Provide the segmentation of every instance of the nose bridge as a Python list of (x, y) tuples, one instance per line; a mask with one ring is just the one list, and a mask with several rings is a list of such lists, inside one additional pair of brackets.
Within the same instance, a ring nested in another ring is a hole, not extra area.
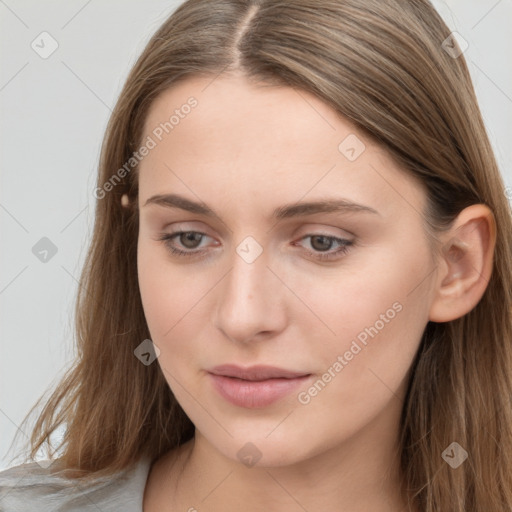
[(282, 285), (268, 268), (268, 257), (262, 246), (251, 237), (247, 237), (236, 248), (232, 256), (231, 269), (226, 276), (218, 298), (216, 314), (216, 326), (231, 338), (240, 341), (245, 341), (249, 340), (260, 332), (268, 332), (280, 329), (284, 320), (284, 311), (281, 303), (282, 295), (278, 289)]

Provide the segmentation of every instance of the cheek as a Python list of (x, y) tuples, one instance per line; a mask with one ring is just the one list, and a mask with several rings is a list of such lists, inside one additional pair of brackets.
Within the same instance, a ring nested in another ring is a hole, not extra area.
[[(166, 259), (161, 247), (154, 246), (157, 242), (144, 240), (139, 242), (137, 259), (139, 287), (145, 316), (154, 342), (162, 341), (180, 318), (186, 313), (186, 306), (192, 299), (194, 295), (194, 287), (193, 280), (186, 280), (183, 274), (177, 267), (173, 267)], [(183, 285), (185, 280), (188, 286)]]
[(299, 315), (299, 309), (295, 310), (295, 323), (303, 328), (302, 337), (309, 340), (320, 372), (327, 371), (342, 355), (343, 377), (337, 379), (345, 389), (362, 389), (377, 383), (379, 374), (394, 390), (398, 387), (410, 366), (428, 320), (428, 310), (427, 281), (421, 283), (430, 270), (428, 252), (422, 253), (418, 247), (414, 254), (411, 249), (403, 248), (399, 251), (392, 249), (379, 251), (364, 261), (332, 272), (296, 279), (297, 286), (294, 290), (304, 301), (315, 315)]
[(185, 358), (190, 359), (201, 348), (196, 346), (200, 330), (206, 327), (208, 312), (207, 294), (214, 287), (216, 277), (211, 273), (207, 274), (193, 271), (192, 266), (171, 263), (162, 248), (154, 245), (154, 241), (139, 241), (138, 252), (138, 272), (139, 286), (144, 313), (153, 342), (158, 346), (161, 354), (159, 358), (160, 364), (170, 369), (172, 364), (176, 365)]
[[(302, 321), (316, 318), (318, 330), (332, 338), (343, 338), (348, 335), (352, 336), (380, 319), (380, 315), (386, 315), (385, 320), (395, 320), (397, 310), (409, 304), (425, 304), (427, 297), (423, 286), (418, 286), (430, 270), (427, 259), (420, 254), (410, 254), (390, 249), (373, 250), (369, 249), (361, 258), (357, 255), (336, 268), (319, 270), (307, 273), (298, 272), (294, 275), (287, 274), (295, 293), (303, 302), (303, 313), (308, 307), (312, 315), (302, 316)], [(294, 310), (298, 313), (299, 307)]]
[[(390, 249), (377, 251), (367, 251), (365, 261), (353, 259), (354, 263), (330, 269), (326, 268), (304, 271), (295, 267), (277, 268), (295, 294), (285, 290), (273, 290), (282, 297), (282, 307), (288, 311), (289, 328), (300, 331), (298, 338), (301, 349), (315, 359), (315, 370), (321, 371), (333, 363), (336, 357), (348, 351), (357, 352), (358, 348), (352, 344), (356, 341), (361, 348), (349, 366), (362, 365), (371, 354), (377, 359), (409, 358), (415, 348), (427, 319), (426, 301), (418, 284), (428, 265), (419, 255)], [(222, 272), (196, 272), (193, 265), (182, 265), (170, 262), (161, 246), (146, 237), (138, 242), (138, 278), (144, 312), (152, 338), (162, 351), (176, 353), (191, 352), (201, 330), (208, 330), (208, 308), (216, 291), (215, 286)], [(185, 338), (188, 343), (180, 343)]]

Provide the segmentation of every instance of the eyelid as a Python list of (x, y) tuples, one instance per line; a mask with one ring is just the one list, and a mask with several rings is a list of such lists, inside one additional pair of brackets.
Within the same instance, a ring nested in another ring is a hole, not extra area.
[(166, 223), (166, 224), (162, 226), (162, 231), (167, 229), (171, 229), (171, 234), (178, 232), (196, 232), (210, 236), (208, 233), (211, 229), (203, 222), (199, 221), (182, 221)]
[[(322, 227), (314, 228), (304, 228), (297, 233), (293, 235), (294, 239), (298, 239), (301, 240), (307, 237), (319, 236), (323, 236), (340, 240), (340, 239), (348, 241), (348, 242), (355, 241), (355, 235), (349, 231), (344, 229), (332, 227), (334, 229), (340, 230), (349, 235), (348, 239), (342, 234), (337, 233), (335, 234), (328, 232), (322, 224)], [(214, 237), (204, 230), (198, 229), (194, 229), (193, 227), (182, 225), (187, 223), (185, 222), (173, 224), (174, 228), (169, 232), (161, 233), (164, 235), (172, 236), (178, 234), (190, 232), (194, 232), (213, 239)], [(302, 230), (304, 234), (300, 234)]]
[[(346, 229), (335, 226), (331, 226), (324, 224), (313, 224), (312, 228), (310, 223), (309, 224), (308, 227), (302, 227), (298, 230), (298, 234), (294, 235), (295, 236), (321, 235), (324, 236), (338, 238), (356, 238), (356, 235), (350, 231)], [(329, 229), (336, 230), (336, 233), (329, 232)]]

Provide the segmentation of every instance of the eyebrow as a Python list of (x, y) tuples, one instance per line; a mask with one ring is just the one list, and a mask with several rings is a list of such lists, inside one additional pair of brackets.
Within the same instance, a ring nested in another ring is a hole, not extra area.
[[(352, 202), (342, 198), (328, 199), (289, 204), (278, 207), (272, 213), (272, 218), (279, 220), (288, 218), (312, 215), (319, 213), (351, 213), (356, 212), (380, 215), (378, 211), (368, 206)], [(158, 194), (150, 197), (145, 203), (143, 207), (153, 204), (169, 208), (177, 208), (194, 213), (203, 215), (221, 220), (220, 215), (214, 210), (203, 203), (197, 202), (175, 194)]]

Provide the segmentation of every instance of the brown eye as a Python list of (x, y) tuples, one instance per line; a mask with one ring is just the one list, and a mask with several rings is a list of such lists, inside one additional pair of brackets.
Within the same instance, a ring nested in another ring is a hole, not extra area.
[(351, 246), (355, 245), (355, 240), (349, 240), (322, 234), (311, 234), (302, 238), (302, 240), (310, 239), (308, 244), (310, 248), (306, 250), (308, 254), (319, 260), (326, 261), (339, 259), (350, 250)]
[(201, 233), (190, 231), (186, 232), (179, 233), (179, 240), (183, 247), (190, 249), (195, 249), (200, 244), (201, 240), (204, 235)]
[(204, 239), (212, 238), (204, 233), (192, 231), (179, 231), (174, 233), (163, 233), (156, 239), (164, 243), (167, 248), (172, 255), (198, 259), (201, 259), (208, 254), (208, 250), (199, 247)]
[(329, 250), (332, 246), (333, 242), (333, 238), (322, 235), (313, 235), (315, 236), (311, 236), (311, 246), (316, 250), (320, 251), (324, 251)]

